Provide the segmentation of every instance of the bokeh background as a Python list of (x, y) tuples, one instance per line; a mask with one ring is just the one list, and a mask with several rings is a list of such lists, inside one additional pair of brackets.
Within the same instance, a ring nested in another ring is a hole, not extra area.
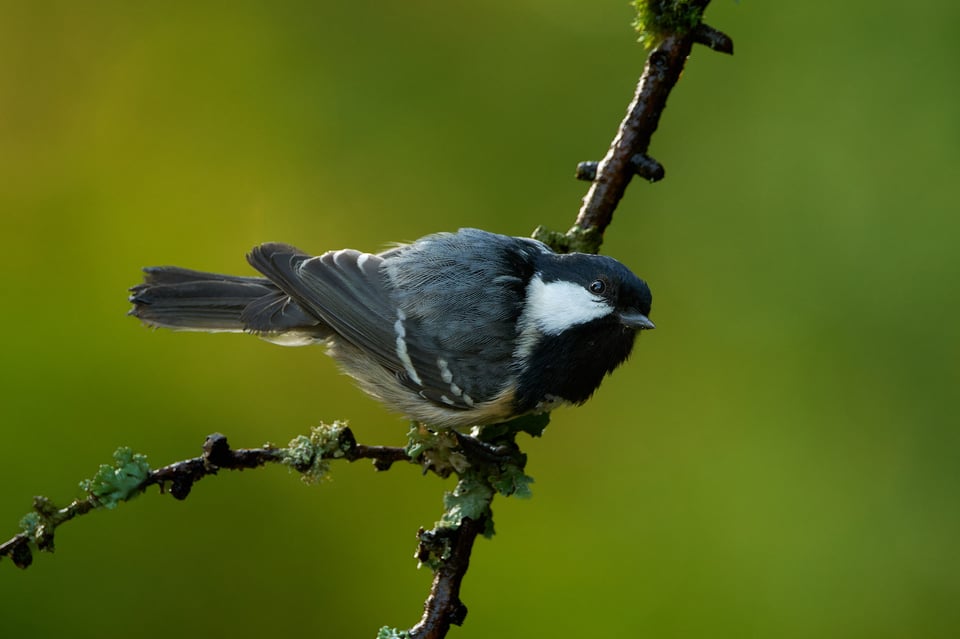
[[(558, 411), (544, 438), (523, 441), (535, 481), (533, 499), (496, 501), (496, 538), (479, 542), (462, 592), (471, 614), (455, 637), (954, 637), (960, 635), (960, 516), (958, 171), (960, 163), (959, 3), (878, 1), (773, 3), (715, 0), (706, 19), (736, 40), (733, 59), (698, 47), (672, 97), (650, 151), (668, 170), (663, 183), (634, 183), (603, 246), (651, 282), (657, 331), (641, 336), (634, 358), (582, 409)], [(369, 251), (438, 230), (472, 226), (513, 234), (570, 226), (587, 186), (572, 179), (577, 161), (601, 158), (632, 94), (643, 60), (626, 1), (491, 0), (482, 2), (327, 0), (273, 3), (3, 2), (0, 6), (0, 327), (3, 345), (0, 372), (0, 521), (7, 539), (37, 493), (65, 503), (118, 445), (131, 445), (158, 465), (197, 454), (205, 434), (221, 430), (237, 446), (286, 441), (323, 419), (348, 418), (363, 442), (400, 445), (407, 426), (356, 391), (319, 349), (286, 349), (243, 336), (148, 331), (126, 316), (126, 292), (144, 265), (169, 264), (247, 274), (244, 253), (261, 240), (289, 241), (315, 252), (348, 246)], [(110, 512), (94, 513), (59, 530), (56, 555), (39, 555), (27, 572), (0, 561), (0, 636), (280, 636), (372, 637), (381, 625), (409, 626), (418, 619), (431, 574), (414, 566), (415, 531), (438, 518), (446, 483), (405, 466), (378, 475), (367, 464), (340, 465), (332, 482), (310, 488), (280, 467), (205, 479), (185, 503), (152, 493)]]

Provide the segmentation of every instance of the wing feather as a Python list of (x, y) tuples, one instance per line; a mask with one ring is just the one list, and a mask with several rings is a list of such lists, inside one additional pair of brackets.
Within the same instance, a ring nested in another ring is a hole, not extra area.
[(391, 370), (403, 369), (391, 346), (396, 342), (393, 332), (393, 318), (396, 314), (386, 293), (382, 275), (373, 267), (381, 259), (373, 254), (361, 261), (359, 252), (350, 250), (329, 252), (317, 257), (312, 257), (288, 245), (270, 243), (256, 247), (248, 257), (251, 265), (265, 275), (301, 306), (319, 318), (350, 343), (372, 356), (382, 365)]
[[(467, 410), (500, 394), (509, 372), (516, 320), (529, 271), (530, 254), (541, 249), (533, 245), (516, 247), (511, 238), (473, 230), (462, 230), (456, 234), (440, 234), (377, 255), (346, 249), (313, 257), (289, 245), (272, 243), (256, 247), (247, 258), (253, 267), (271, 280), (302, 309), (318, 318), (341, 337), (392, 373), (402, 385), (442, 408)], [(445, 244), (441, 251), (427, 250), (432, 242)]]

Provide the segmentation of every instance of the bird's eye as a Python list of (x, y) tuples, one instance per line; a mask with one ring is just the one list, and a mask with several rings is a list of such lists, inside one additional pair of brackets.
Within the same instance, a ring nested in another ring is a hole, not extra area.
[(598, 279), (594, 281), (590, 284), (588, 288), (590, 292), (596, 295), (602, 294), (606, 290), (606, 285), (604, 281)]

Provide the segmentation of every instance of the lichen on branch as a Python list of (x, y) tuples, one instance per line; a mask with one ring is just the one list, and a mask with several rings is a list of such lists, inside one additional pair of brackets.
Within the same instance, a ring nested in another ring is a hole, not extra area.
[(657, 46), (667, 34), (682, 35), (693, 30), (700, 22), (705, 8), (710, 0), (633, 0), (632, 4), (637, 12), (633, 25), (638, 33), (638, 42), (648, 51)]

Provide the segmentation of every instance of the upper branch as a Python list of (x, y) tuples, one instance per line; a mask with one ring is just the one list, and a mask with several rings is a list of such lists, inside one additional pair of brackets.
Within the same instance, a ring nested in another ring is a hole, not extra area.
[(596, 175), (584, 199), (576, 220), (576, 225), (585, 231), (592, 230), (601, 235), (612, 220), (613, 214), (641, 162), (648, 163), (647, 152), (651, 138), (657, 127), (669, 93), (677, 81), (692, 47), (694, 37), (690, 33), (682, 35), (668, 35), (649, 55), (632, 101), (605, 156), (598, 165)]
[(557, 236), (538, 228), (534, 235), (559, 250), (595, 253), (599, 251), (605, 231), (634, 174), (653, 182), (658, 181), (666, 175), (663, 166), (647, 154), (651, 139), (657, 128), (668, 97), (680, 76), (693, 45), (698, 42), (718, 51), (732, 54), (733, 44), (728, 36), (699, 21), (710, 0), (664, 0), (659, 2), (636, 2), (640, 14), (637, 22), (642, 41), (656, 44), (648, 56), (633, 98), (604, 158), (599, 162), (583, 162), (577, 168), (577, 178), (592, 182), (579, 210), (575, 225), (566, 235)]

